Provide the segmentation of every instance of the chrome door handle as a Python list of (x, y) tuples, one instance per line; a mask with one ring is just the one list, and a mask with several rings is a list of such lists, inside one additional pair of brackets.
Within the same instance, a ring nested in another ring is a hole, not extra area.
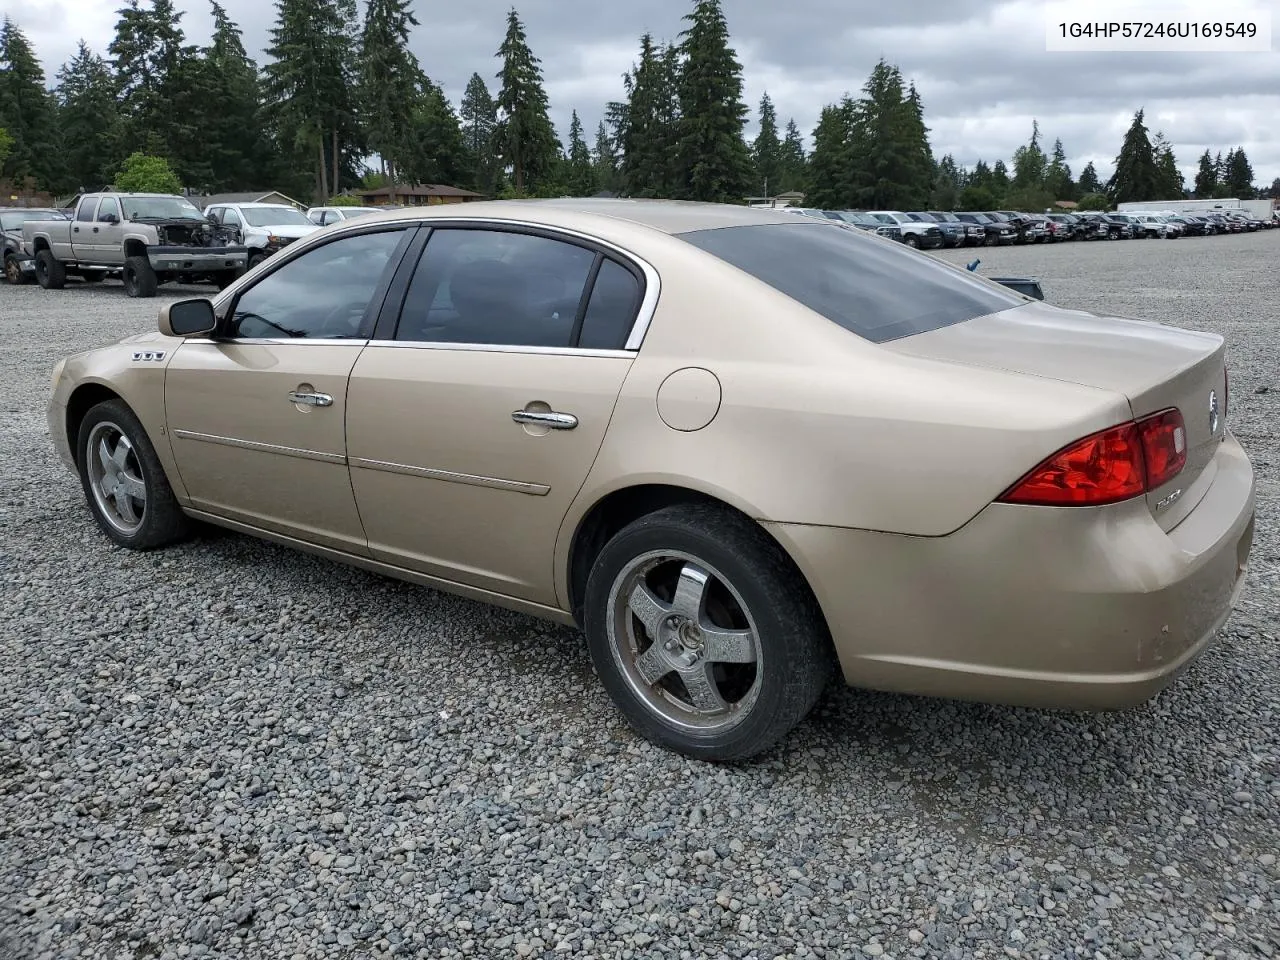
[(516, 423), (541, 425), (553, 429), (566, 430), (575, 428), (578, 424), (577, 416), (558, 412), (545, 412), (522, 410), (512, 412), (512, 418)]
[(289, 398), (292, 403), (321, 407), (327, 407), (332, 405), (333, 399), (331, 395), (320, 393), (313, 393), (293, 391), (289, 393)]

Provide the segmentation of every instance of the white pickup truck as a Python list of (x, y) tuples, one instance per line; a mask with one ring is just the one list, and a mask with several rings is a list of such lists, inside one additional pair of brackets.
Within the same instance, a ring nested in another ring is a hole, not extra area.
[(213, 282), (222, 290), (246, 269), (247, 248), (230, 244), (231, 232), (211, 222), (191, 202), (180, 196), (142, 193), (98, 193), (79, 196), (70, 221), (32, 220), (23, 224), (24, 251), (35, 258), (36, 279), (44, 289), (60, 289), (70, 274), (93, 283), (110, 274), (120, 274), (128, 297), (154, 297), (159, 284), (169, 282)]

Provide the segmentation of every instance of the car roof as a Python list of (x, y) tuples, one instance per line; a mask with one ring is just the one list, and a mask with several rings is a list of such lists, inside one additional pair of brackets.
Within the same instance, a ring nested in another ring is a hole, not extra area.
[(435, 218), (462, 219), (476, 218), (522, 220), (538, 220), (540, 210), (558, 213), (625, 221), (669, 234), (734, 226), (795, 223), (795, 214), (771, 209), (690, 201), (600, 198), (551, 199), (479, 201), (463, 203), (412, 207), (389, 211), (383, 215), (385, 221), (431, 219)]
[(232, 206), (244, 208), (254, 208), (285, 209), (290, 210), (297, 209), (290, 205), (278, 203), (254, 202), (229, 202), (227, 203), (216, 203), (211, 206)]

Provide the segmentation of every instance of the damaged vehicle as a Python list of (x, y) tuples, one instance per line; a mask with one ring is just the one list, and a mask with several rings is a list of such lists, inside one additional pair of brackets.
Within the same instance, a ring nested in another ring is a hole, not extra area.
[(23, 240), (26, 251), (34, 257), (36, 279), (44, 289), (61, 289), (70, 275), (95, 283), (110, 274), (120, 276), (129, 297), (153, 297), (160, 284), (171, 282), (212, 282), (222, 290), (246, 270), (247, 248), (234, 244), (233, 231), (212, 223), (186, 198), (175, 195), (140, 193), (85, 194), (76, 200), (70, 220), (24, 222)]

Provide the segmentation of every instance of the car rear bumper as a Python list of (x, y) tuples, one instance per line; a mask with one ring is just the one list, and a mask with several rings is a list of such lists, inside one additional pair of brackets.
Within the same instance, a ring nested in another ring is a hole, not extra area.
[(1243, 586), (1254, 526), (1254, 474), (1244, 449), (1228, 434), (1215, 456), (1216, 477), (1195, 509), (1169, 533), (1158, 527), (1143, 497), (1083, 513), (1078, 509), (992, 504), (957, 532), (944, 537), (913, 537), (829, 527), (766, 523), (800, 565), (826, 615), (846, 681), (852, 686), (1013, 705), (1090, 710), (1120, 709), (1144, 702), (1165, 687), (1210, 644), (1231, 611)]
[(158, 272), (203, 273), (242, 269), (247, 265), (247, 247), (218, 247), (206, 248), (168, 245), (156, 245), (148, 248), (147, 253), (153, 269)]

